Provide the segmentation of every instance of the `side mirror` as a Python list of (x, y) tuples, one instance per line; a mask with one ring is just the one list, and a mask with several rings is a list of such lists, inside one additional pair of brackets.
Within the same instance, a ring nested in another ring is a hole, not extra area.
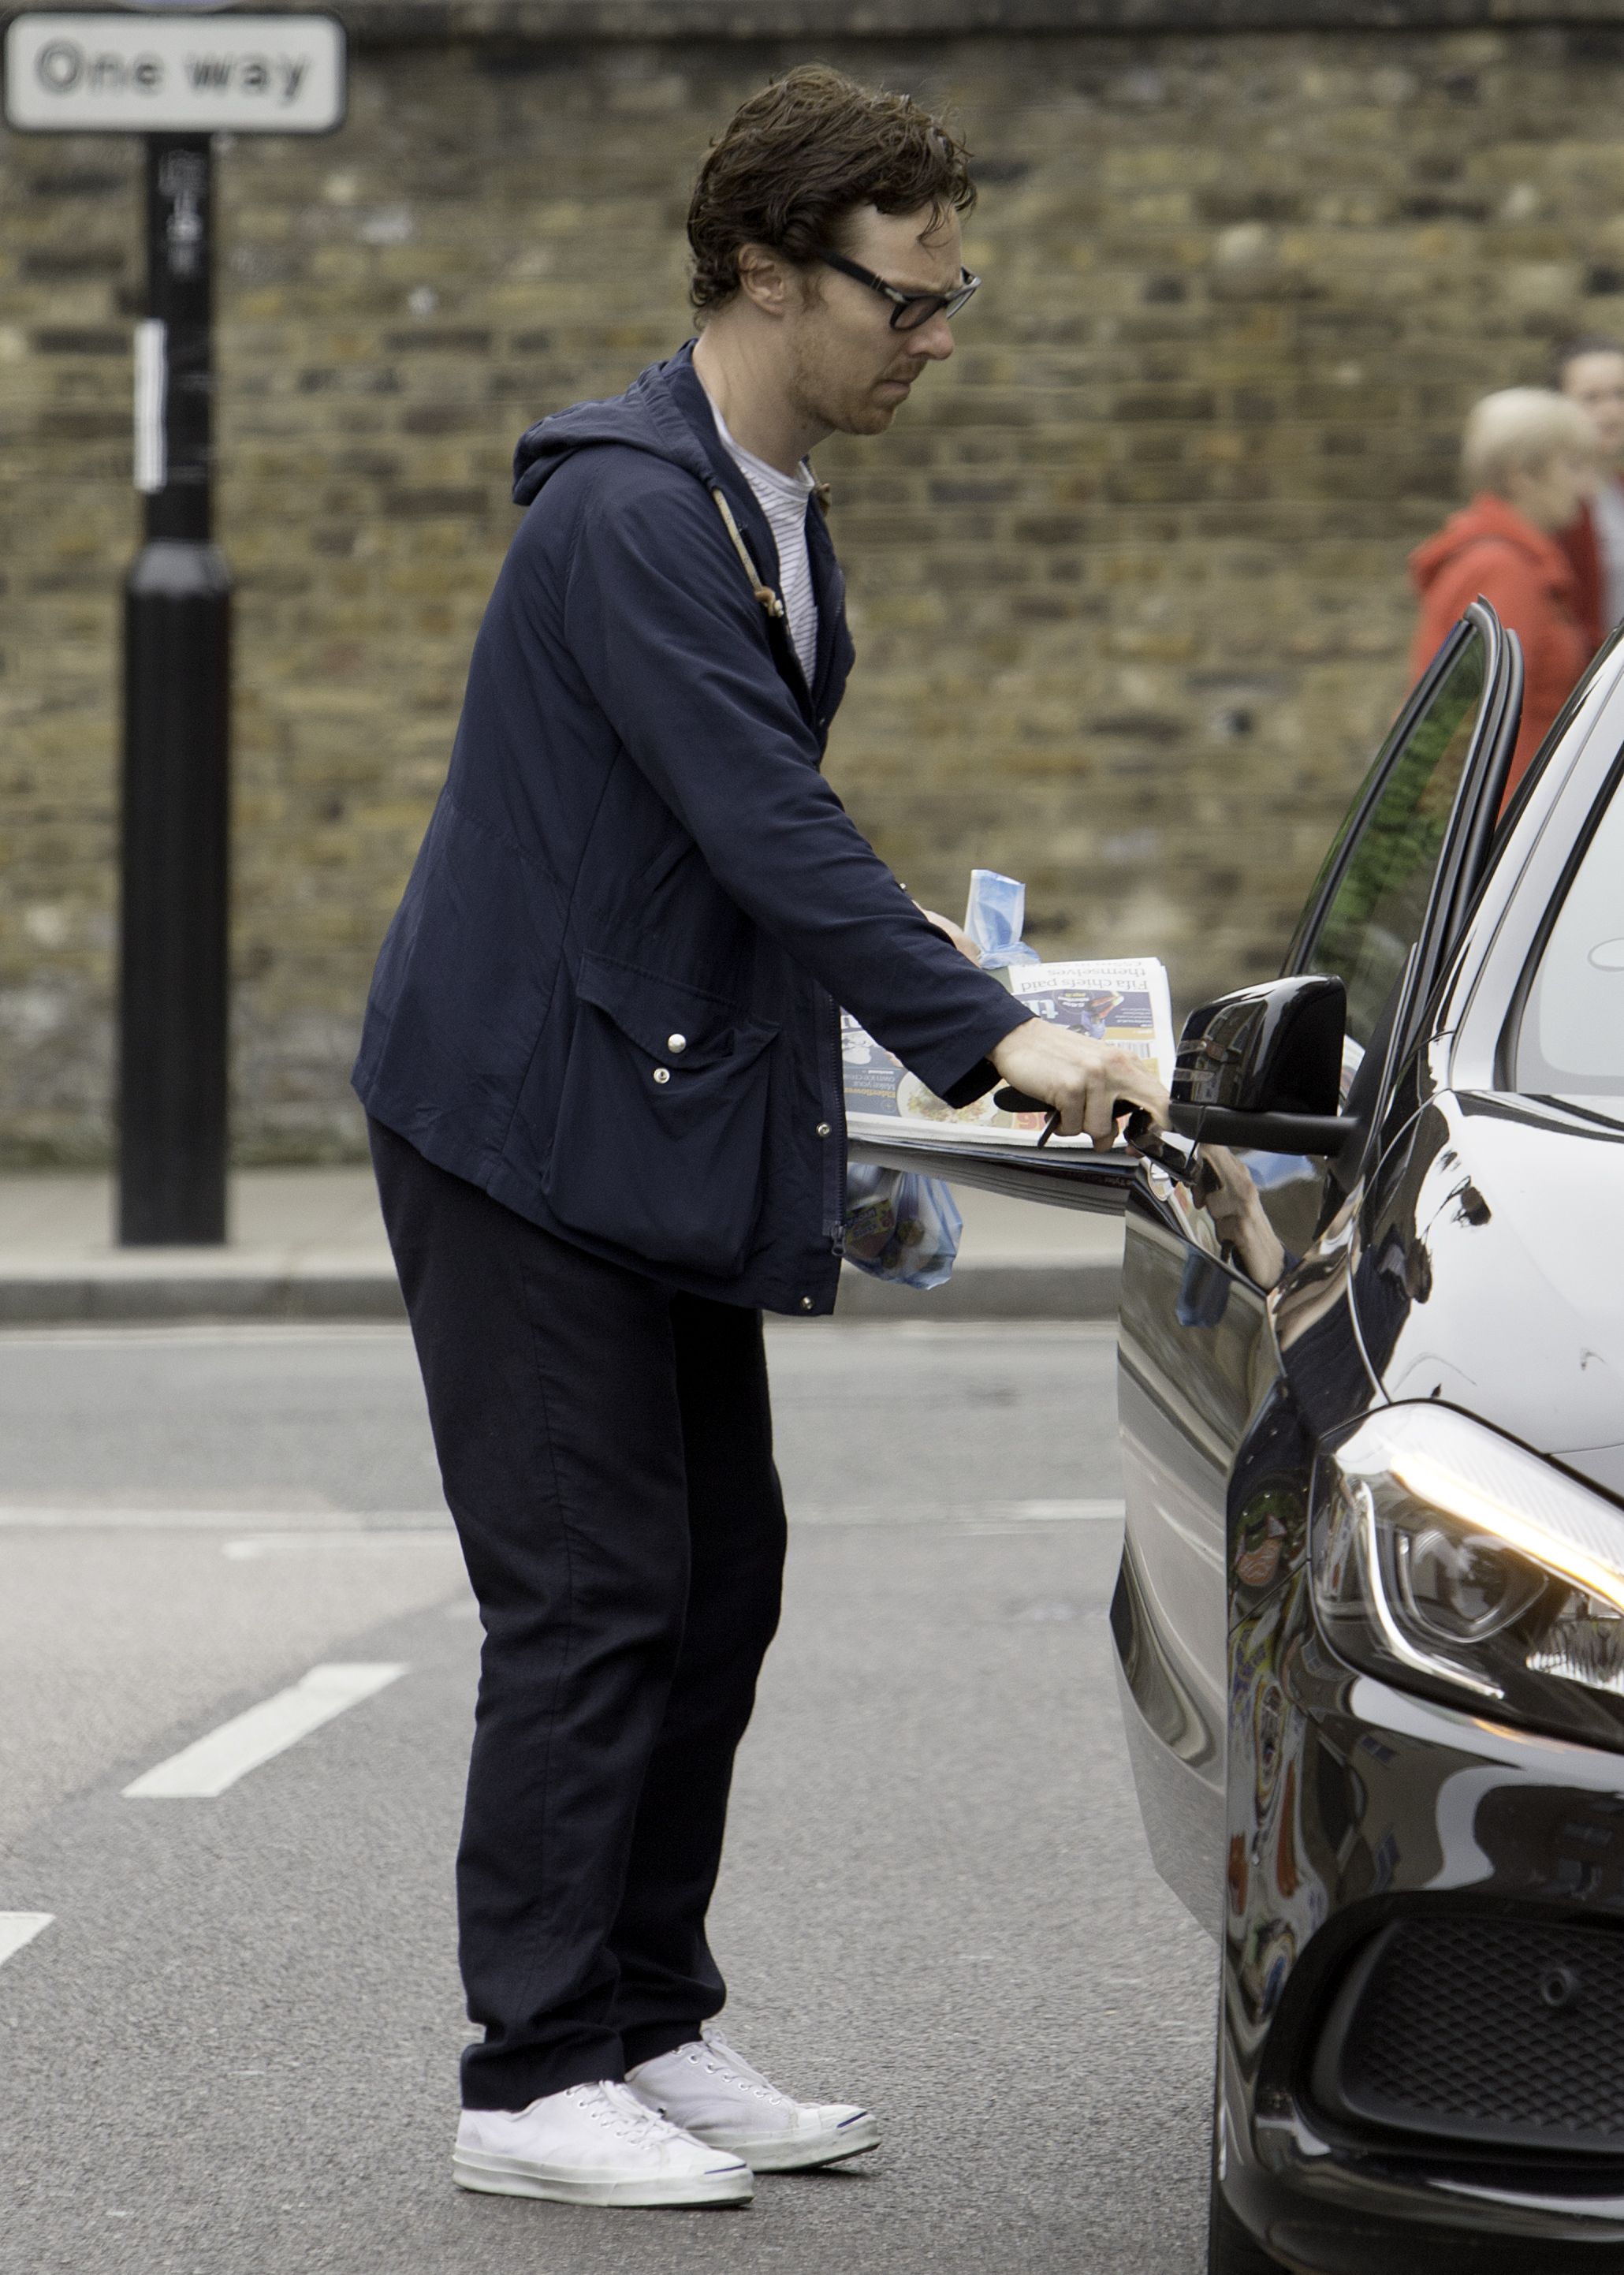
[(1184, 1025), (1171, 1085), (1173, 1128), (1189, 1138), (1271, 1152), (1327, 1155), (1340, 1153), (1358, 1125), (1339, 1111), (1347, 992), (1340, 977), (1304, 974), (1237, 991), (1195, 1010)]

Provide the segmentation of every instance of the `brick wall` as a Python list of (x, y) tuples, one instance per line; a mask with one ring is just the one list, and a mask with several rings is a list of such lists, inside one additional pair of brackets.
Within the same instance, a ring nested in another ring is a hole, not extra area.
[[(400, 39), (402, 9), (356, 54), (350, 125), (328, 142), (240, 142), (221, 160), (220, 531), (238, 579), (236, 983), (237, 1147), (243, 1159), (331, 1157), (359, 1143), (345, 1077), (367, 973), (443, 770), (472, 635), (513, 521), (505, 474), (514, 434), (546, 409), (614, 389), (684, 334), (681, 214), (706, 134), (771, 71), (809, 53), (957, 104), (985, 185), (967, 255), (987, 277), (951, 367), (933, 374), (886, 439), (825, 446), (860, 660), (830, 765), (856, 815), (917, 891), (956, 909), (974, 859), (1024, 874), (1042, 946), (1159, 951), (1184, 1001), (1273, 969), (1326, 839), (1404, 684), (1406, 549), (1453, 503), (1459, 416), (1484, 388), (1537, 377), (1555, 335), (1624, 319), (1624, 30), (1557, 28), (660, 42)], [(108, 1148), (114, 891), (117, 585), (137, 531), (129, 472), (130, 327), (140, 309), (137, 153), (130, 143), (6, 139), (0, 157), (0, 1160), (96, 1159)]]

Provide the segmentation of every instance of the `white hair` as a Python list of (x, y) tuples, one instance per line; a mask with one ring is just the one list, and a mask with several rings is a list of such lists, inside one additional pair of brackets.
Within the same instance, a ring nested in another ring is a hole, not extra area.
[(1478, 401), (1469, 414), (1463, 435), (1462, 466), (1469, 489), (1503, 494), (1507, 478), (1512, 472), (1543, 470), (1560, 452), (1593, 459), (1598, 450), (1595, 431), (1586, 413), (1567, 397), (1551, 389), (1521, 386), (1497, 391)]

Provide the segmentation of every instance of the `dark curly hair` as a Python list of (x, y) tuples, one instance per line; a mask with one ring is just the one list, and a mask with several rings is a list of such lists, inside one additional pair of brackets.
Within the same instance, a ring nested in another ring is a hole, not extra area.
[(797, 266), (807, 266), (825, 249), (839, 250), (842, 225), (856, 208), (870, 205), (888, 215), (925, 208), (969, 213), (977, 198), (964, 147), (944, 124), (908, 96), (869, 90), (826, 64), (808, 64), (791, 71), (745, 102), (714, 144), (698, 174), (686, 224), (694, 262), (690, 299), (701, 317), (727, 303), (739, 290), (738, 253), (745, 244), (757, 243), (778, 251)]

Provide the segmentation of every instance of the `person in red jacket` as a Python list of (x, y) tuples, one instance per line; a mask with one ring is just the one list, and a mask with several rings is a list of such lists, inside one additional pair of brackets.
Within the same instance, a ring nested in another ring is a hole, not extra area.
[(1596, 485), (1559, 540), (1575, 568), (1580, 622), (1594, 650), (1624, 618), (1624, 478), (1618, 470), (1624, 455), (1624, 345), (1600, 336), (1583, 336), (1564, 344), (1553, 358), (1553, 384), (1590, 417), (1602, 460)]
[(1507, 785), (1514, 789), (1590, 660), (1593, 649), (1579, 620), (1575, 572), (1555, 534), (1569, 524), (1596, 477), (1595, 430), (1582, 410), (1555, 391), (1521, 388), (1499, 391), (1481, 400), (1468, 416), (1462, 463), (1471, 494), (1470, 503), (1410, 556), (1409, 574), (1421, 596), (1421, 614), (1409, 659), (1412, 679), (1418, 677), (1466, 607), (1481, 595), (1522, 642), (1525, 679), (1521, 725)]

